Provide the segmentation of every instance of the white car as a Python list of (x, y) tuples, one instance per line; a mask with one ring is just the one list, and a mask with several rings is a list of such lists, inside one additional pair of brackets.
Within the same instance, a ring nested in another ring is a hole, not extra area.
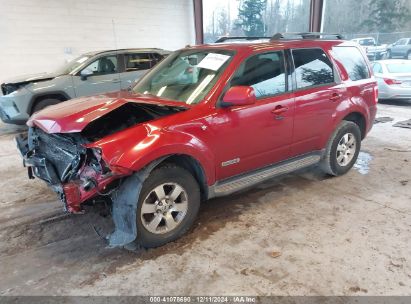
[(364, 49), (368, 58), (372, 61), (374, 60), (378, 60), (384, 58), (387, 54), (387, 46), (389, 45), (385, 44), (379, 45), (373, 37), (366, 37), (362, 38), (356, 38), (351, 40), (361, 45)]
[(378, 84), (378, 99), (411, 99), (411, 61), (407, 60), (395, 59), (389, 59), (387, 60), (383, 60), (377, 61), (373, 63), (373, 67), (374, 75), (377, 80)]

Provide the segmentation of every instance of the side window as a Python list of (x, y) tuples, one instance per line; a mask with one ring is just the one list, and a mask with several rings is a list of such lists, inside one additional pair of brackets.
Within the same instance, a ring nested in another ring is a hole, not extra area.
[(156, 53), (152, 53), (151, 55), (153, 59), (153, 66), (163, 59), (163, 56), (159, 55), (161, 54)]
[(257, 98), (262, 98), (286, 92), (286, 87), (285, 68), (283, 52), (278, 51), (276, 52), (260, 54), (249, 57), (239, 68), (231, 81), (231, 86), (249, 86), (253, 87)]
[(115, 55), (109, 55), (111, 56), (107, 56), (101, 57), (90, 64), (84, 69), (86, 69), (91, 70), (95, 76), (99, 75), (103, 75), (117, 73), (118, 71), (117, 56)]
[(398, 41), (396, 45), (405, 45), (406, 43), (406, 39), (402, 39), (398, 40)]
[(365, 79), (370, 77), (369, 71), (365, 59), (361, 53), (356, 47), (346, 46), (340, 46), (336, 47), (333, 47), (333, 52), (337, 60), (340, 61), (346, 70), (350, 79), (354, 81), (357, 80)]
[(128, 72), (134, 71), (145, 70), (150, 69), (154, 64), (152, 63), (153, 59), (150, 57), (150, 53), (127, 53), (129, 54), (124, 54), (125, 62), (125, 71)]
[(331, 62), (323, 50), (318, 48), (312, 49), (296, 49), (292, 50), (292, 53), (294, 62), (296, 79), (297, 89), (320, 85), (327, 84), (335, 82), (334, 79), (333, 67)]
[(379, 63), (375, 63), (373, 66), (373, 72), (376, 73), (382, 73), (382, 68), (380, 64)]

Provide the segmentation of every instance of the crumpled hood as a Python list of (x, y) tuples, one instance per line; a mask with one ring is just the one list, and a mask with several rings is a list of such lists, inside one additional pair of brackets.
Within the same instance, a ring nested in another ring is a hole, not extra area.
[(4, 83), (7, 84), (13, 84), (28, 83), (32, 82), (49, 80), (54, 78), (58, 75), (56, 75), (52, 73), (47, 73), (43, 73), (31, 74), (23, 75), (5, 80)]
[(81, 132), (89, 123), (98, 119), (112, 111), (127, 103), (150, 104), (155, 104), (161, 106), (167, 106), (183, 108), (188, 108), (191, 106), (181, 102), (176, 102), (163, 99), (150, 95), (132, 94), (125, 91), (110, 93), (87, 97), (78, 98), (63, 102), (59, 104), (48, 107), (36, 113), (28, 120), (27, 125), (31, 127), (36, 126), (49, 133), (70, 133)]

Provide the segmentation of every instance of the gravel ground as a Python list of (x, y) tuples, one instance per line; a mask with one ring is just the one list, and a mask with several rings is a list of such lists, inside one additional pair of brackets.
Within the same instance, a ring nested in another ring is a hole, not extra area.
[(28, 180), (13, 140), (14, 135), (24, 129), (0, 124), (0, 295), (326, 295), (411, 295), (411, 129), (393, 127), (393, 123), (411, 118), (411, 103), (379, 104), (378, 117), (390, 116), (394, 121), (376, 124), (362, 146), (362, 152), (355, 168), (343, 177), (335, 178), (326, 177), (314, 168), (265, 183), (251, 190), (224, 198), (214, 199), (203, 204), (196, 224), (186, 236), (161, 248), (132, 252), (121, 249), (109, 249), (93, 229), (109, 232), (112, 226), (103, 204), (88, 208), (86, 215), (65, 215), (53, 192), (38, 180)]

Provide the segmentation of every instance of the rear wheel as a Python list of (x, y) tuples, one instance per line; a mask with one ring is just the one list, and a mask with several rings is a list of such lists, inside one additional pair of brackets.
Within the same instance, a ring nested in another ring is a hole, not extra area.
[(320, 165), (324, 172), (334, 176), (342, 175), (348, 172), (352, 167), (356, 161), (361, 147), (361, 132), (357, 124), (350, 121), (343, 121), (334, 132), (329, 141), (326, 148), (325, 155)]
[(61, 102), (61, 100), (55, 99), (45, 99), (38, 101), (35, 105), (33, 109), (32, 114), (41, 110), (51, 105), (53, 105), (57, 104)]
[(197, 216), (200, 204), (200, 189), (195, 179), (189, 172), (182, 168), (172, 165), (167, 165), (154, 170), (143, 184), (138, 204), (136, 220), (137, 222), (137, 243), (144, 247), (149, 248), (161, 246), (178, 238), (188, 231)]

